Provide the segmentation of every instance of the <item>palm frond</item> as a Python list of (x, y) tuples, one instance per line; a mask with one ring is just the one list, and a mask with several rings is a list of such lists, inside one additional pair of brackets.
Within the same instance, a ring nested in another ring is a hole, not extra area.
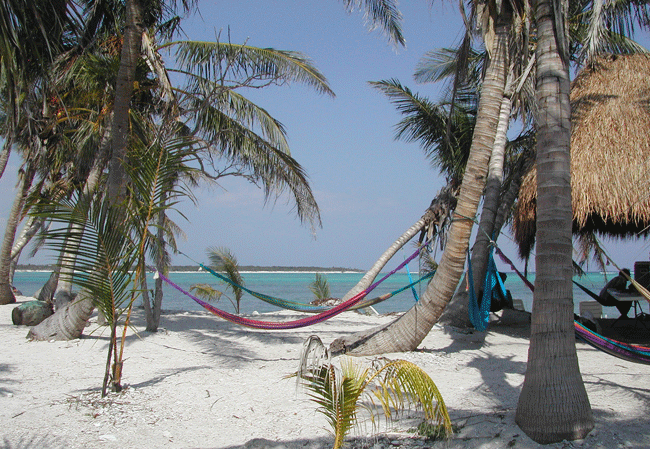
[(312, 292), (317, 300), (327, 299), (331, 297), (329, 284), (326, 277), (320, 273), (316, 273), (315, 279), (309, 286), (310, 291)]
[(298, 52), (280, 50), (269, 48), (259, 48), (246, 45), (218, 42), (178, 41), (167, 44), (160, 48), (175, 47), (176, 60), (181, 70), (191, 76), (190, 83), (208, 80), (217, 80), (221, 83), (222, 87), (228, 85), (235, 87), (245, 81), (247, 86), (275, 84), (294, 82), (304, 84), (322, 94), (334, 95), (325, 77), (314, 65), (308, 57)]
[(211, 247), (207, 249), (208, 258), (210, 261), (211, 268), (218, 272), (222, 273), (229, 279), (230, 283), (227, 284), (227, 288), (231, 290), (234, 294), (236, 303), (235, 305), (236, 313), (239, 313), (240, 309), (239, 305), (243, 295), (243, 291), (241, 286), (244, 286), (244, 280), (239, 271), (239, 265), (236, 257), (227, 247)]
[(396, 138), (409, 142), (419, 142), (433, 166), (452, 178), (461, 179), (469, 153), (475, 120), (475, 112), (457, 106), (450, 115), (444, 105), (437, 105), (428, 100), (417, 95), (398, 81), (394, 79), (370, 83), (372, 86), (382, 91), (405, 117), (396, 125)]
[(384, 363), (369, 381), (377, 380), (377, 386), (373, 391), (374, 396), (380, 403), (387, 417), (391, 416), (391, 410), (402, 410), (412, 405), (422, 408), (426, 420), (435, 422), (443, 427), (446, 435), (451, 435), (452, 431), (451, 421), (442, 396), (432, 379), (419, 367), (411, 362), (403, 360), (395, 360)]
[(190, 287), (190, 291), (194, 293), (198, 297), (204, 299), (208, 301), (217, 301), (225, 294), (208, 284), (194, 284)]
[(346, 435), (351, 428), (359, 423), (359, 409), (363, 406), (369, 413), (371, 420), (375, 422), (375, 411), (369, 406), (364, 406), (359, 402), (362, 396), (367, 397), (372, 405), (379, 405), (386, 419), (390, 419), (395, 413), (414, 405), (421, 408), (427, 422), (432, 421), (442, 429), (441, 434), (448, 436), (452, 433), (451, 421), (442, 397), (435, 384), (424, 371), (412, 363), (404, 360), (390, 361), (384, 360), (375, 362), (372, 366), (364, 367), (353, 362), (351, 358), (343, 357), (340, 370), (331, 361), (319, 337), (313, 336), (306, 341), (300, 359), (300, 368), (297, 374), (298, 380), (308, 391), (308, 397), (318, 405), (318, 411), (324, 415), (331, 427), (335, 437), (334, 449), (340, 448)]
[(397, 7), (397, 1), (393, 0), (344, 0), (345, 7), (349, 11), (354, 11), (355, 8), (364, 9), (365, 11), (364, 17), (367, 23), (368, 28), (371, 30), (378, 27), (387, 35), (391, 43), (404, 46), (405, 42), (401, 27), (402, 16)]
[(74, 267), (71, 282), (90, 293), (96, 306), (102, 311), (112, 325), (119, 316), (119, 310), (131, 297), (133, 274), (132, 270), (137, 259), (137, 246), (129, 233), (130, 227), (126, 225), (123, 210), (111, 206), (104, 200), (93, 201), (90, 197), (81, 195), (68, 200), (41, 205), (36, 215), (50, 220), (53, 224), (43, 235), (46, 247), (60, 254), (59, 263), (61, 267)]

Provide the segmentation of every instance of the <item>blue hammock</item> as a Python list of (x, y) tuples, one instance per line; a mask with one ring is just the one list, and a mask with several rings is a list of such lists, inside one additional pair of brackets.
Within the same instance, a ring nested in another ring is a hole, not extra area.
[(493, 254), (493, 249), (491, 249), (488, 258), (488, 264), (485, 279), (483, 285), (483, 291), (480, 305), (474, 288), (470, 257), (468, 249), (468, 269), (469, 291), (469, 317), (472, 324), (478, 331), (486, 331), (489, 321), (489, 314), (491, 310), (493, 298), (503, 299), (506, 303), (510, 297), (508, 292), (505, 288), (503, 281), (497, 269)]

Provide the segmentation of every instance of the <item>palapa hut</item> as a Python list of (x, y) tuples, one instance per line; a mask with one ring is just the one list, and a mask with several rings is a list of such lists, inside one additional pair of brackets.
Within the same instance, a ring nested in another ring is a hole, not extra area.
[[(650, 56), (640, 55), (623, 56), (610, 56), (599, 59), (594, 65), (581, 71), (572, 84), (571, 95), (572, 114), (571, 171), (574, 233), (593, 230), (602, 235), (626, 237), (640, 233), (647, 234), (650, 223)], [(513, 227), (521, 258), (528, 258), (535, 240), (536, 190), (536, 170), (532, 169), (524, 178), (514, 214)]]

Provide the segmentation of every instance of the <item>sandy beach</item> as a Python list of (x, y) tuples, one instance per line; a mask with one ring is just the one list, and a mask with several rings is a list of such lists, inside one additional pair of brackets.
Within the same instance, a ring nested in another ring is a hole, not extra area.
[[(26, 339), (28, 328), (11, 324), (11, 312), (15, 304), (0, 306), (0, 335), (3, 347), (0, 359), (0, 447), (5, 448), (204, 448), (328, 448), (333, 442), (324, 417), (315, 412), (315, 406), (287, 375), (295, 372), (303, 341), (314, 333), (327, 344), (339, 336), (390, 321), (395, 316), (364, 316), (350, 311), (319, 325), (296, 330), (267, 332), (242, 328), (203, 312), (170, 312), (163, 314), (159, 333), (145, 333), (143, 312), (137, 309), (126, 347), (123, 382), (126, 391), (102, 399), (100, 393), (109, 334), (92, 319), (84, 338), (67, 342), (31, 342)], [(526, 368), (529, 326), (494, 324), (481, 345), (481, 335), (435, 326), (416, 352), (385, 355), (392, 359), (403, 359), (416, 363), (430, 375), (441, 391), (457, 431), (452, 440), (432, 443), (412, 435), (409, 416), (373, 430), (368, 424), (350, 435), (348, 446), (378, 449), (386, 447), (495, 448), (581, 447), (590, 448), (650, 448), (650, 385), (650, 366), (625, 362), (578, 342), (579, 361), (597, 425), (585, 440), (542, 446), (531, 441), (514, 423), (514, 415)], [(297, 318), (293, 312), (278, 312), (264, 318), (288, 320)], [(19, 304), (32, 298), (18, 297)]]

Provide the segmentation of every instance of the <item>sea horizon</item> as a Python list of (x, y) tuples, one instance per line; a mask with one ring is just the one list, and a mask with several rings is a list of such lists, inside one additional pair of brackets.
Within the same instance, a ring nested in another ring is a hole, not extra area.
[[(365, 272), (332, 272), (306, 271), (290, 272), (286, 271), (274, 272), (255, 272), (241, 272), (246, 288), (272, 297), (309, 304), (315, 297), (309, 288), (317, 273), (323, 274), (327, 280), (333, 298), (341, 298), (360, 281)], [(375, 310), (381, 314), (407, 311), (426, 290), (426, 283), (424, 282), (411, 289), (405, 290), (374, 306)], [(195, 284), (209, 284), (231, 296), (231, 292), (224, 283), (206, 271), (182, 271), (169, 273), (168, 278), (187, 292)], [(49, 278), (50, 272), (45, 270), (17, 270), (14, 279), (14, 286), (26, 296), (32, 296)], [(163, 309), (167, 311), (198, 311), (204, 309), (189, 297), (166, 284), (164, 290)], [(506, 272), (507, 276), (505, 286), (511, 293), (513, 298), (522, 300), (526, 311), (532, 311), (533, 294), (521, 278), (515, 272)], [(368, 297), (377, 297), (403, 288), (412, 282), (407, 272), (398, 272), (391, 276), (370, 293)], [(273, 312), (281, 309), (271, 304), (266, 303), (245, 292), (241, 302), (241, 313), (245, 314)], [(611, 276), (598, 272), (591, 272), (582, 277), (573, 278), (597, 295)], [(589, 295), (574, 285), (573, 293), (574, 309), (578, 314), (580, 301), (594, 301)], [(225, 298), (212, 304), (228, 312), (234, 312), (234, 305)], [(617, 316), (615, 308), (604, 307), (604, 315)], [(153, 288), (153, 273), (148, 273), (147, 280), (149, 288)], [(534, 284), (535, 273), (528, 273), (527, 280)], [(417, 279), (417, 273), (410, 273), (413, 279)], [(140, 299), (136, 306), (142, 305)]]

